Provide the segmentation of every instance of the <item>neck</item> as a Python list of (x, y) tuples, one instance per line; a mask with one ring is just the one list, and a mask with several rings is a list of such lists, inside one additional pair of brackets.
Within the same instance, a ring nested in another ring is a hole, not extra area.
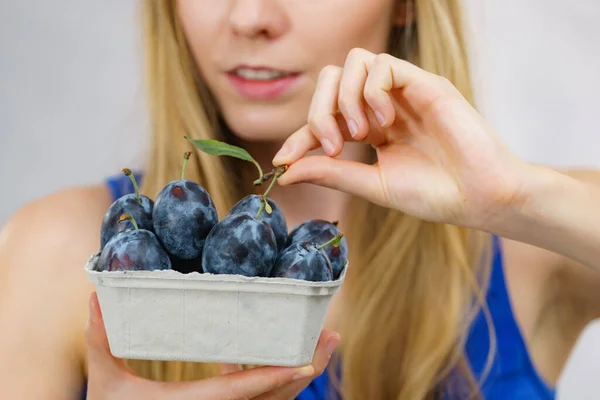
[[(269, 195), (281, 208), (286, 218), (289, 230), (308, 219), (321, 219), (331, 221), (339, 221), (339, 226), (343, 231), (347, 206), (352, 197), (348, 194), (311, 184), (299, 184), (283, 187), (275, 184)], [(265, 172), (270, 171), (272, 168), (271, 159), (283, 143), (266, 143), (246, 142), (241, 145), (260, 163)], [(372, 150), (369, 146), (357, 143), (346, 143), (343, 152), (337, 158), (362, 162), (368, 162), (369, 155)], [(309, 153), (308, 155), (325, 155), (320, 149)], [(265, 191), (266, 186), (260, 190)]]

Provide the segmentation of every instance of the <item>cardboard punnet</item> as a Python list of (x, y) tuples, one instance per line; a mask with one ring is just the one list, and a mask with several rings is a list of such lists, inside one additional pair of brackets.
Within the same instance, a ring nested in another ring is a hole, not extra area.
[(99, 256), (96, 252), (84, 267), (89, 279), (95, 285), (104, 320), (111, 353), (118, 358), (286, 366), (302, 366), (310, 363), (321, 331), (331, 298), (339, 289), (344, 279), (348, 265), (344, 269), (339, 279), (327, 282), (313, 282), (282, 278), (247, 277), (239, 275), (221, 275), (193, 273), (185, 274), (170, 270), (140, 271), (96, 271)]

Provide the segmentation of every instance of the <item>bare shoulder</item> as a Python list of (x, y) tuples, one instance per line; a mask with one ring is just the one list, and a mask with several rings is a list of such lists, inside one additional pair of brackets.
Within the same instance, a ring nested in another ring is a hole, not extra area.
[[(75, 187), (64, 189), (27, 204), (17, 211), (2, 229), (0, 233), (0, 255), (4, 261), (16, 260), (30, 260), (39, 259), (40, 263), (35, 267), (35, 273), (55, 262), (60, 263), (59, 259), (65, 260), (94, 248), (91, 243), (99, 241), (99, 235), (102, 216), (110, 204), (110, 194), (104, 186), (95, 186)], [(9, 263), (4, 262), (2, 269), (10, 271), (17, 267)], [(66, 265), (53, 272), (65, 271)], [(30, 273), (20, 268), (18, 273)], [(54, 260), (53, 256), (59, 257)]]
[[(83, 331), (87, 318), (87, 299), (92, 289), (83, 270), (83, 266), (93, 252), (98, 250), (100, 243), (100, 228), (103, 216), (111, 201), (110, 194), (104, 185), (68, 188), (44, 197), (25, 205), (15, 213), (0, 231), (0, 325), (3, 329), (0, 345), (0, 359), (20, 359), (16, 366), (0, 363), (0, 376), (16, 377), (12, 383), (0, 380), (2, 389), (14, 394), (11, 398), (68, 398), (77, 393), (76, 389), (85, 373), (83, 366)], [(49, 374), (40, 368), (44, 365), (53, 365), (53, 374)], [(18, 382), (26, 377), (30, 384)], [(2, 368), (11, 368), (9, 373)]]

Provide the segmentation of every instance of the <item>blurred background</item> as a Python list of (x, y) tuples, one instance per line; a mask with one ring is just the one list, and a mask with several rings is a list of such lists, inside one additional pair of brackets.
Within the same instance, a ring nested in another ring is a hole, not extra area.
[[(65, 186), (97, 182), (126, 166), (132, 168), (143, 167), (147, 136), (141, 69), (141, 54), (137, 12), (138, 2), (134, 0), (75, 1), (59, 0), (0, 0), (0, 226), (18, 208), (27, 202)], [(600, 167), (600, 97), (600, 3), (593, 1), (568, 2), (557, 0), (466, 0), (469, 36), (475, 83), (481, 111), (515, 153), (526, 160), (558, 167)], [(591, 366), (600, 364), (600, 333), (593, 335), (592, 325), (582, 339), (562, 382), (564, 394), (570, 390), (569, 398), (590, 398), (576, 391), (575, 382), (588, 376)]]
[[(141, 71), (141, 57), (137, 0), (72, 1), (62, 0), (32, 0), (16, 1), (0, 0), (0, 174), (3, 194), (0, 198), (0, 225), (22, 204), (64, 186), (96, 182), (126, 166), (133, 168), (142, 166), (147, 142), (147, 127)], [(556, 166), (600, 166), (600, 119), (597, 99), (600, 91), (599, 4), (593, 1), (567, 2), (556, 0), (465, 0), (467, 4), (468, 29), (475, 83), (481, 111), (498, 131), (514, 152), (528, 161)]]

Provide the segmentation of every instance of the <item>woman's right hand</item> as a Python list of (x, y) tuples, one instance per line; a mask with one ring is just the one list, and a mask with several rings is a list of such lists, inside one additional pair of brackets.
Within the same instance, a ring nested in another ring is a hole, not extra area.
[(86, 338), (88, 354), (88, 389), (87, 396), (88, 400), (151, 399), (159, 399), (246, 400), (250, 399), (261, 400), (290, 400), (295, 398), (310, 381), (322, 373), (327, 365), (333, 352), (339, 341), (339, 334), (326, 330), (322, 331), (313, 359), (312, 364), (299, 368), (275, 367), (262, 367), (248, 370), (226, 373), (220, 376), (197, 381), (170, 383), (147, 380), (136, 375), (119, 359), (112, 356), (110, 350), (96, 293), (92, 293), (90, 300), (90, 316), (86, 329)]

